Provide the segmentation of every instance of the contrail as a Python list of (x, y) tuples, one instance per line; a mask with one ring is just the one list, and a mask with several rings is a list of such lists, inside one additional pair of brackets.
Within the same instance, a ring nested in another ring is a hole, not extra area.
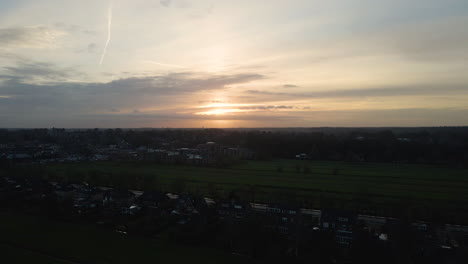
[(112, 18), (112, 2), (111, 0), (108, 10), (108, 26), (107, 39), (103, 52), (101, 56), (100, 63), (98, 64), (102, 65), (106, 54), (107, 53), (107, 49), (111, 39)]

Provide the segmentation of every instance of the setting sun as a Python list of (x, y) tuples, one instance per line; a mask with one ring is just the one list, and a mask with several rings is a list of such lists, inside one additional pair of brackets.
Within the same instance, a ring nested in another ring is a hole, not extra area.
[(229, 114), (233, 113), (246, 112), (246, 110), (236, 109), (215, 109), (213, 110), (201, 112), (198, 112), (195, 114), (200, 115), (218, 115)]

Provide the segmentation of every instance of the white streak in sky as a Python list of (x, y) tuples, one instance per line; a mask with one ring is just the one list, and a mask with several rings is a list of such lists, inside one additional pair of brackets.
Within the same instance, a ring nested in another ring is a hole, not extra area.
[(112, 18), (112, 17), (112, 1), (108, 9), (108, 25), (107, 40), (102, 54), (101, 57), (99, 64), (102, 65), (106, 54), (107, 53), (107, 49), (111, 39)]
[(149, 63), (156, 65), (168, 67), (184, 68), (186, 68), (186, 67), (178, 65), (172, 64), (161, 63), (159, 62), (149, 60), (146, 60), (142, 62)]

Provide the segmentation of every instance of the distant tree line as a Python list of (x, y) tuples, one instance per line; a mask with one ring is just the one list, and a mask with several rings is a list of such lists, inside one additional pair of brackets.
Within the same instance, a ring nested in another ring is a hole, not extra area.
[(144, 146), (158, 148), (171, 148), (194, 147), (202, 142), (213, 141), (228, 146), (247, 148), (256, 152), (259, 159), (285, 158), (293, 158), (300, 153), (305, 153), (309, 159), (343, 161), (372, 162), (390, 162), (413, 163), (440, 164), (468, 167), (468, 127), (439, 127), (437, 128), (352, 128), (270, 129), (92, 129), (72, 130), (58, 129), (0, 130), (0, 144), (14, 144), (20, 146), (27, 143), (34, 142), (59, 144), (67, 150), (86, 155), (92, 152), (93, 147), (124, 144), (134, 147)]

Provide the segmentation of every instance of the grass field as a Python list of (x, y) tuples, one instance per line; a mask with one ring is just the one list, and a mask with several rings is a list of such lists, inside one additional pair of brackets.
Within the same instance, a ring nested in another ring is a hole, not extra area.
[(94, 263), (98, 264), (105, 263), (246, 263), (246, 259), (215, 249), (166, 244), (162, 241), (133, 237), (129, 237), (105, 230), (100, 230), (91, 226), (51, 221), (43, 218), (15, 213), (0, 213), (0, 251), (2, 263), (57, 263), (62, 264), (69, 263)]
[[(115, 178), (124, 179), (128, 178), (149, 177), (155, 179), (151, 184), (167, 191), (175, 191), (175, 182), (183, 181), (186, 189), (207, 195), (211, 195), (215, 192), (222, 196), (233, 190), (248, 193), (254, 193), (254, 200), (267, 200), (274, 197), (287, 196), (293, 196), (301, 200), (310, 200), (312, 207), (317, 197), (338, 198), (344, 200), (369, 199), (376, 203), (383, 203), (403, 201), (418, 204), (422, 206), (459, 207), (468, 204), (468, 169), (447, 168), (424, 165), (369, 163), (356, 163), (317, 161), (275, 160), (273, 161), (250, 161), (227, 168), (214, 168), (137, 163), (119, 163), (109, 162), (47, 165), (46, 172), (56, 178), (70, 178), (89, 179), (89, 175), (98, 175), (105, 178), (108, 184), (112, 185)], [(132, 187), (138, 188), (143, 186), (138, 184)]]

